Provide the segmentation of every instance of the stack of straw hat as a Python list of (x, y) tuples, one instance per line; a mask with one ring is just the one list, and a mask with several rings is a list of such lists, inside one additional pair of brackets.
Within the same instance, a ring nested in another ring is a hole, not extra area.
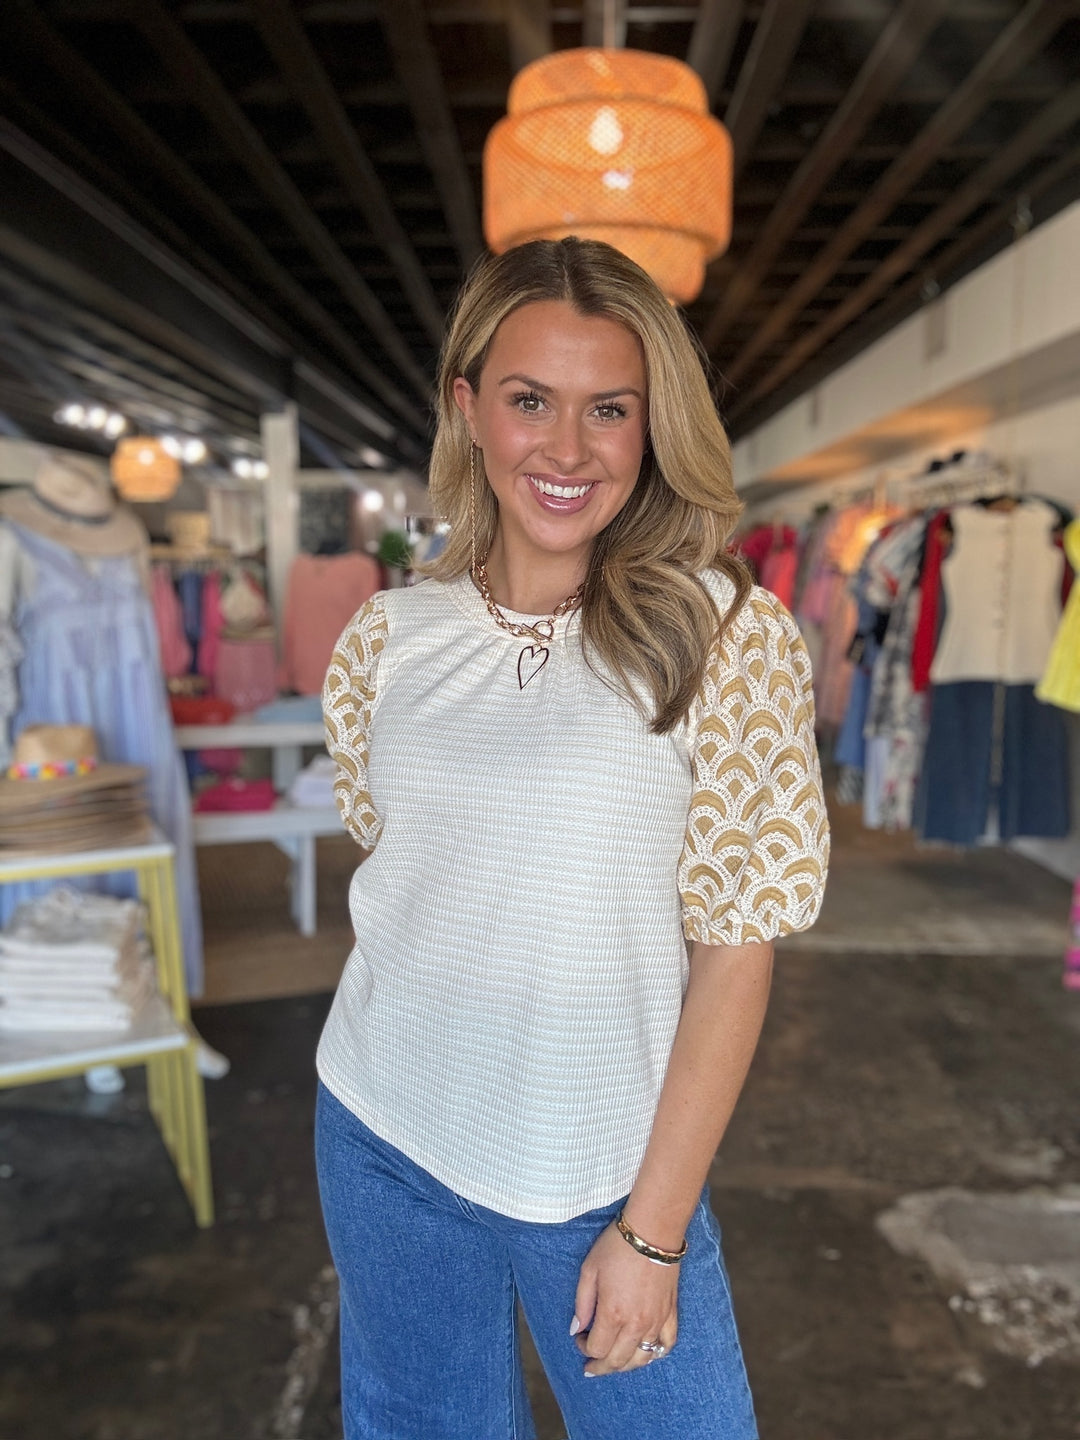
[(68, 853), (140, 843), (149, 838), (151, 827), (145, 793), (146, 772), (142, 767), (100, 762), (93, 729), (76, 725), (28, 725), (17, 738), (7, 776), (0, 780), (0, 860), (30, 854)]

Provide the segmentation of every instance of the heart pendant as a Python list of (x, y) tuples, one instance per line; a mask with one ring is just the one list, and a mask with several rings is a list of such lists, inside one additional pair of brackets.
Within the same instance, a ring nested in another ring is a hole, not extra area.
[(519, 688), (523, 689), (540, 671), (546, 663), (549, 657), (549, 650), (544, 647), (525, 646), (520, 653), (518, 661), (518, 672)]

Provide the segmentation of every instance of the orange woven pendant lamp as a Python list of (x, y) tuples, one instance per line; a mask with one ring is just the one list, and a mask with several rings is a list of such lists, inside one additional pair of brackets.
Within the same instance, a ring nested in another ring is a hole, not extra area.
[(158, 439), (145, 436), (133, 436), (121, 440), (114, 451), (110, 464), (112, 479), (119, 494), (128, 501), (145, 503), (167, 500), (176, 492), (181, 480), (181, 466)]
[(510, 87), (507, 115), (490, 132), (484, 150), (484, 231), (495, 254), (530, 240), (575, 235), (607, 241), (639, 263), (674, 302), (687, 303), (701, 291), (706, 263), (727, 248), (732, 230), (732, 148), (729, 133), (709, 113), (706, 92), (697, 74), (679, 60), (639, 51), (610, 48), (582, 48), (551, 53), (521, 70)]

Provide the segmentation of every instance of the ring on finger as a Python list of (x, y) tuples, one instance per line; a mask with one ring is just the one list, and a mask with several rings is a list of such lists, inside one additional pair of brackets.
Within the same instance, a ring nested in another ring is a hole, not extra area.
[(638, 1349), (649, 1354), (650, 1360), (662, 1358), (668, 1353), (668, 1347), (658, 1340), (656, 1341), (645, 1341), (639, 1342)]

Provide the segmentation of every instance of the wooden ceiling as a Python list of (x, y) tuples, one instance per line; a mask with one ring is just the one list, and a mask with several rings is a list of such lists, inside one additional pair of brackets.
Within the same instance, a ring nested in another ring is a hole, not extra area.
[(446, 314), (464, 270), (480, 251), (480, 159), (485, 135), (501, 115), (515, 69), (550, 50), (604, 41), (685, 58), (703, 77), (714, 111), (732, 131), (736, 158), (735, 235), (688, 313), (716, 368), (719, 404), (734, 433), (744, 432), (1009, 239), (1080, 194), (1080, 3), (1070, 0), (704, 0), (699, 3), (561, 0), (1, 0), (0, 42), (0, 427), (55, 441), (52, 410), (78, 396), (122, 407), (145, 424), (174, 423), (218, 438), (256, 436), (258, 411), (290, 394), (300, 401), (306, 448), (353, 461), (363, 445), (404, 463), (421, 463), (430, 434), (430, 381)]

